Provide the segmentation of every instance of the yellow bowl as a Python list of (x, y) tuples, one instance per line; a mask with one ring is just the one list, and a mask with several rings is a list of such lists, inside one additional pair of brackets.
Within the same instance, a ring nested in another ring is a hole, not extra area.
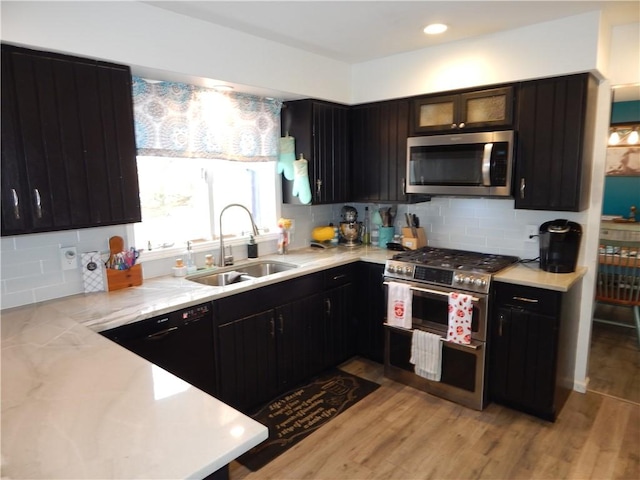
[(330, 226), (324, 226), (320, 227), (315, 227), (312, 231), (312, 239), (316, 241), (322, 242), (331, 240), (334, 236), (334, 228)]

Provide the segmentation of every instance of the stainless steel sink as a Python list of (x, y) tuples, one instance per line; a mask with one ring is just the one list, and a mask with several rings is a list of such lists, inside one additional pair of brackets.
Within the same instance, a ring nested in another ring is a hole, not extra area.
[(286, 271), (297, 268), (297, 265), (275, 261), (260, 261), (242, 265), (236, 265), (219, 269), (209, 273), (198, 273), (187, 277), (188, 280), (199, 283), (211, 286), (225, 286)]
[(235, 271), (227, 272), (215, 273), (186, 277), (190, 280), (199, 283), (211, 286), (225, 286), (253, 279), (253, 278)]
[(248, 275), (254, 277), (261, 277), (290, 270), (298, 267), (295, 265), (282, 262), (272, 261), (261, 261), (251, 264), (237, 267), (237, 270), (247, 274)]

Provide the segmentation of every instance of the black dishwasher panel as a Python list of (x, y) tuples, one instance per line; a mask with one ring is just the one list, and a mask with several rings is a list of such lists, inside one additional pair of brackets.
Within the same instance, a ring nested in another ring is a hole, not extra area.
[(167, 314), (100, 332), (104, 336), (151, 362), (159, 366), (209, 394), (215, 395), (215, 375), (213, 337), (213, 323), (212, 304), (206, 303), (196, 306), (187, 308)]

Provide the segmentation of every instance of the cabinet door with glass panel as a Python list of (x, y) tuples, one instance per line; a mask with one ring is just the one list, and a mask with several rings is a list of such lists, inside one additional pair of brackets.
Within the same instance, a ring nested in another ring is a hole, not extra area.
[(413, 102), (412, 130), (414, 135), (423, 135), (427, 133), (433, 133), (501, 127), (507, 127), (512, 124), (513, 110), (513, 87), (508, 86), (499, 88), (444, 95), (435, 95), (416, 98)]

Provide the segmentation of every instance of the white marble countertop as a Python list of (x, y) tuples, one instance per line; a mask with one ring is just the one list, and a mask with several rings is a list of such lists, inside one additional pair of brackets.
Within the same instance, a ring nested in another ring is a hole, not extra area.
[(494, 281), (509, 283), (564, 292), (569, 291), (587, 272), (587, 267), (578, 266), (575, 272), (569, 273), (553, 273), (544, 271), (539, 268), (539, 263), (519, 263), (499, 272), (492, 277)]
[(16, 309), (2, 313), (2, 479), (65, 479), (202, 478), (221, 468), (268, 437), (267, 428), (223, 403), (79, 324), (54, 308), (43, 305), (33, 308)]
[[(200, 478), (217, 470), (267, 438), (267, 429), (241, 413), (95, 333), (207, 301), (359, 260), (382, 264), (396, 252), (373, 247), (318, 249), (309, 247), (281, 255), (262, 256), (257, 260), (277, 260), (299, 265), (293, 270), (224, 287), (213, 287), (170, 276), (146, 280), (142, 286), (111, 292), (83, 294), (3, 311), (1, 319), (2, 347), (2, 478)], [(566, 291), (584, 274), (584, 267), (574, 274), (550, 274), (532, 266), (517, 265), (496, 276), (495, 280)]]
[(228, 295), (361, 259), (383, 263), (392, 251), (363, 248), (356, 249), (337, 248), (324, 251), (308, 248), (287, 255), (262, 257), (301, 265), (292, 271), (227, 287), (210, 287), (172, 276), (146, 280), (142, 286), (111, 292), (83, 294), (3, 311), (1, 318), (2, 356), (1, 441), (1, 478), (64, 479), (202, 478), (214, 472), (267, 438), (267, 428), (223, 403), (101, 336), (96, 332)]

